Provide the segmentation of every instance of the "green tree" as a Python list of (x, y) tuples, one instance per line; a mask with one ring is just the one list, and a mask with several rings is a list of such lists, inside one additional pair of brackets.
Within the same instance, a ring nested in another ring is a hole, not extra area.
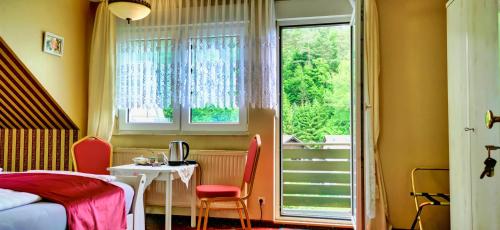
[(323, 119), (326, 117), (330, 117), (332, 110), (327, 109), (321, 104), (317, 102), (312, 103), (307, 103), (303, 105), (294, 107), (294, 118), (292, 122), (294, 134), (301, 140), (305, 142), (322, 142), (325, 134), (328, 130), (327, 124), (329, 119)]
[(287, 29), (283, 31), (282, 68), (282, 87), (283, 92), (282, 99), (282, 112), (283, 132), (294, 135), (305, 142), (322, 142), (325, 135), (339, 134), (345, 135), (350, 133), (350, 100), (351, 96), (350, 51), (350, 27), (318, 27), (294, 29)]
[(239, 122), (239, 108), (220, 108), (214, 105), (208, 105), (202, 108), (195, 108), (191, 109), (191, 121), (196, 123), (211, 122), (220, 122), (224, 123), (231, 122)]
[(293, 110), (291, 105), (287, 97), (287, 94), (284, 94), (282, 98), (282, 107), (281, 114), (283, 122), (283, 132), (286, 133), (294, 133), (293, 128), (292, 122), (293, 120)]

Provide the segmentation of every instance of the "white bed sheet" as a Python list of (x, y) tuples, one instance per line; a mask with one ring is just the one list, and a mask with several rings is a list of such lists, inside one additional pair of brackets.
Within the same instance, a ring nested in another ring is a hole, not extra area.
[[(66, 230), (66, 215), (65, 208), (59, 204), (42, 201), (2, 211), (0, 211), (0, 230)], [(125, 190), (124, 191), (126, 209), (127, 213), (130, 213), (134, 195), (134, 190), (130, 185), (120, 182), (115, 181), (113, 182), (109, 182)]]

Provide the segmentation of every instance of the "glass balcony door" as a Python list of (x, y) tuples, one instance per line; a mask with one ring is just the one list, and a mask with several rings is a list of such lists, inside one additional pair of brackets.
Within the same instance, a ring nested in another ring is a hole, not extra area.
[(280, 211), (282, 216), (332, 219), (351, 219), (352, 213), (352, 201), (351, 112), (351, 26), (343, 24), (333, 24), (335, 25), (280, 27), (280, 35), (281, 79), (280, 77), (281, 91), (280, 95), (281, 103), (280, 118), (281, 122), (280, 161), (280, 189), (281, 200)]

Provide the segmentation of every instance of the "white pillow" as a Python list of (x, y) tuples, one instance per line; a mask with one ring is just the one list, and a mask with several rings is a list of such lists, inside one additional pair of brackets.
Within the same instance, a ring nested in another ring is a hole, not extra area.
[(4, 189), (0, 189), (0, 211), (25, 205), (29, 204), (34, 203), (41, 200), (41, 197), (37, 195), (29, 193), (13, 191), (14, 190)]

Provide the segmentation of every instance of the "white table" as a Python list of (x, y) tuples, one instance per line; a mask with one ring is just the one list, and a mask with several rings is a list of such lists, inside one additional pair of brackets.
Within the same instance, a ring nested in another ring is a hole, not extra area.
[(122, 176), (131, 175), (146, 174), (146, 182), (145, 187), (149, 186), (153, 180), (161, 181), (165, 181), (165, 200), (166, 198), (165, 207), (165, 230), (171, 230), (172, 200), (172, 181), (180, 178), (179, 171), (184, 170), (189, 167), (193, 168), (193, 173), (191, 177), (189, 186), (191, 189), (190, 205), (191, 217), (191, 227), (196, 227), (196, 198), (197, 200), (196, 191), (196, 169), (197, 165), (177, 166), (165, 166), (165, 165), (156, 167), (148, 166), (142, 166), (131, 164), (127, 165), (123, 165), (111, 167), (109, 169), (111, 175), (118, 175)]

